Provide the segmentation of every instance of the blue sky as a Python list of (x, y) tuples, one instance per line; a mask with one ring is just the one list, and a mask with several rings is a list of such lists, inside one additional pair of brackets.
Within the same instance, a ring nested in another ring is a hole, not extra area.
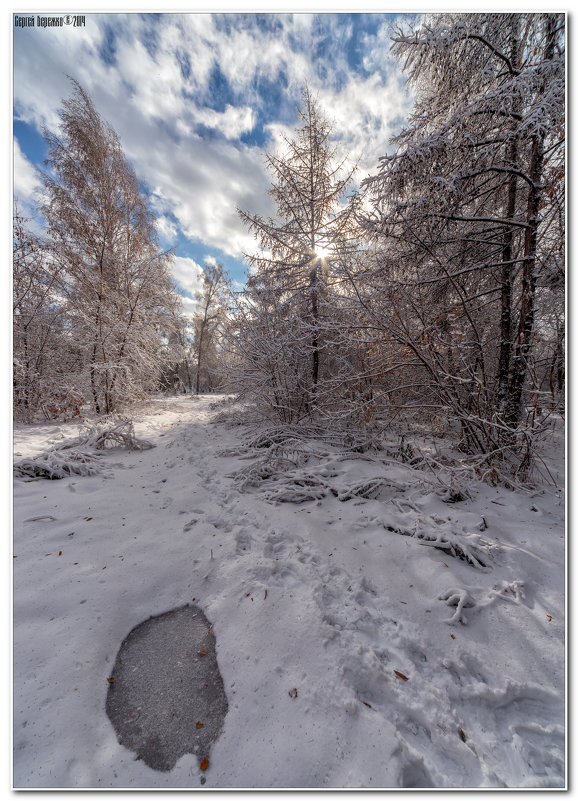
[(111, 14), (86, 14), (86, 27), (14, 28), (13, 50), (14, 126), (14, 192), (24, 210), (29, 211), (38, 182), (34, 167), (43, 165), (44, 152), (41, 127), (57, 128), (59, 103), (72, 92), (67, 74), (77, 79), (92, 98), (100, 113), (120, 135), (124, 151), (150, 195), (162, 246), (175, 248), (173, 274), (185, 297), (185, 309), (191, 312), (200, 267), (216, 259), (242, 284), (247, 273), (242, 253), (253, 251), (255, 244), (236, 214), (237, 206), (251, 213), (274, 214), (267, 191), (271, 183), (263, 162), (266, 152), (279, 152), (283, 135), (290, 135), (298, 123), (296, 113), (302, 87), (307, 81), (326, 115), (334, 124), (337, 153), (358, 163), (358, 181), (376, 170), (379, 157), (390, 151), (389, 138), (398, 132), (412, 105), (401, 71), (389, 55), (389, 34), (392, 15), (363, 13), (282, 14), (134, 13)]

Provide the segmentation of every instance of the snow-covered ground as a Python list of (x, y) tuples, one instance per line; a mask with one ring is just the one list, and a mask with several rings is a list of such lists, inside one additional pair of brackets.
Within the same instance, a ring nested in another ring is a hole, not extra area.
[[(531, 494), (473, 481), (460, 489), (465, 498), (455, 503), (429, 473), (372, 453), (355, 454), (318, 442), (305, 443), (296, 459), (288, 452), (276, 462), (282, 481), (262, 480), (265, 449), (242, 447), (251, 436), (245, 427), (211, 421), (220, 410), (215, 397), (156, 399), (135, 422), (136, 433), (157, 446), (145, 451), (111, 450), (100, 457), (102, 474), (51, 481), (14, 480), (14, 786), (18, 788), (200, 788), (201, 773), (196, 755), (186, 754), (169, 773), (154, 771), (119, 744), (104, 710), (108, 683), (120, 643), (144, 619), (195, 601), (212, 624), (229, 707), (222, 734), (212, 749), (204, 788), (557, 787), (565, 786), (564, 565), (563, 435), (561, 429), (546, 463), (556, 483)], [(14, 459), (33, 455), (78, 433), (78, 425), (14, 426)], [(303, 502), (281, 502), (297, 491), (303, 492)]]

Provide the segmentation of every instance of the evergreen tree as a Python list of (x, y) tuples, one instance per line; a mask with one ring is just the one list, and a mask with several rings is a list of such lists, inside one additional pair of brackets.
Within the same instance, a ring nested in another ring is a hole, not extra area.
[(334, 151), (330, 144), (331, 127), (320, 112), (309, 90), (304, 88), (299, 116), (302, 124), (293, 139), (285, 138), (285, 152), (279, 156), (267, 155), (267, 164), (274, 180), (270, 193), (275, 202), (278, 216), (273, 220), (240, 211), (241, 216), (260, 244), (260, 251), (246, 257), (255, 270), (249, 280), (241, 322), (242, 334), (238, 366), (245, 364), (244, 390), (272, 408), (287, 422), (311, 414), (320, 404), (319, 389), (324, 370), (323, 360), (331, 345), (324, 338), (324, 314), (328, 290), (334, 279), (333, 271), (347, 246), (347, 232), (351, 217), (351, 206), (342, 206), (342, 199), (353, 172), (343, 170), (343, 163), (336, 164)]

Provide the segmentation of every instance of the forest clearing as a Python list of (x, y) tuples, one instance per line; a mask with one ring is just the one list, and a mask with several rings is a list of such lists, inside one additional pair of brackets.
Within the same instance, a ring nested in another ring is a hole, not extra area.
[[(309, 439), (255, 445), (255, 431), (221, 420), (222, 400), (209, 396), (157, 400), (135, 423), (135, 433), (156, 446), (144, 451), (109, 450), (96, 459), (98, 474), (52, 481), (15, 482), (15, 696), (15, 785), (20, 787), (105, 788), (194, 788), (206, 774), (206, 788), (559, 787), (564, 784), (564, 536), (563, 471), (556, 442), (546, 459), (559, 488), (523, 493), (475, 481), (464, 482), (459, 502), (426, 471), (380, 453), (361, 454)], [(200, 604), (211, 624), (229, 706), (221, 736), (212, 748), (206, 773), (200, 771), (201, 754), (185, 754), (170, 772), (155, 771), (119, 743), (103, 708), (120, 641), (141, 621), (189, 603)], [(16, 458), (31, 456), (77, 435), (77, 425), (39, 425), (15, 428)], [(294, 471), (258, 479), (258, 468), (283, 450), (295, 459)]]

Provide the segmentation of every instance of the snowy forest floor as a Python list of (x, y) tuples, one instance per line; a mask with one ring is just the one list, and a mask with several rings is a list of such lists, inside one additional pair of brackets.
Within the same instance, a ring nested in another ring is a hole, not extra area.
[[(271, 450), (243, 425), (226, 424), (218, 397), (184, 397), (154, 399), (134, 420), (136, 434), (156, 445), (148, 451), (110, 450), (98, 458), (99, 473), (51, 481), (14, 479), (14, 787), (19, 788), (198, 788), (203, 774), (208, 788), (255, 788), (564, 787), (565, 619), (564, 439), (561, 425), (544, 458), (556, 483), (527, 493), (470, 481), (457, 502), (425, 472), (376, 452), (354, 453), (316, 440)], [(202, 608), (212, 626), (229, 707), (221, 736), (212, 748), (209, 767), (202, 775), (196, 754), (185, 754), (170, 772), (154, 771), (119, 744), (105, 710), (108, 683), (120, 644), (133, 627), (150, 617), (192, 602)], [(32, 456), (79, 433), (76, 424), (14, 425), (14, 460)]]

